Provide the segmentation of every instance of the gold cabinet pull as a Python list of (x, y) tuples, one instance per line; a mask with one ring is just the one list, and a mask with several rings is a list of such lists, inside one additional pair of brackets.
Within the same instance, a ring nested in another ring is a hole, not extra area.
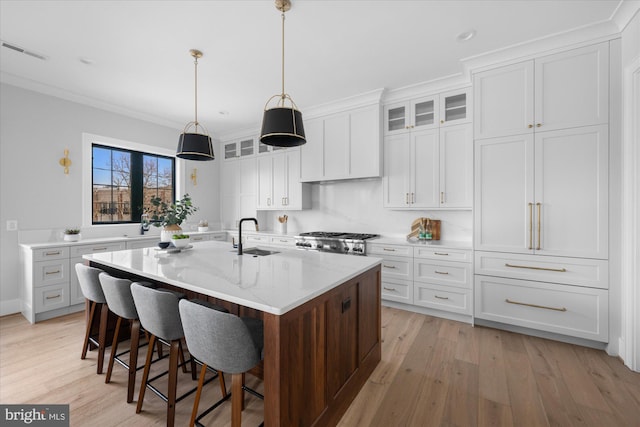
[(446, 297), (442, 297), (437, 295), (433, 295), (435, 296), (435, 298), (444, 300), (448, 300), (450, 298)]
[(520, 305), (550, 310), (564, 312), (568, 311), (565, 307), (561, 307), (561, 308), (545, 306), (527, 303), (515, 301), (511, 301), (508, 298), (504, 301), (510, 304)]
[(515, 265), (513, 264), (505, 263), (505, 267), (517, 268), (548, 271), (559, 272), (564, 272), (568, 271), (564, 268), (560, 268), (558, 269), (552, 268), (539, 267), (531, 266)]
[(398, 291), (394, 288), (383, 287), (384, 290), (389, 291), (397, 292)]
[(58, 294), (54, 296), (47, 296), (44, 298), (48, 300), (60, 298), (61, 296), (62, 295)]
[(443, 204), (444, 202), (444, 192), (440, 192), (440, 203)]
[(529, 124), (528, 127), (529, 129), (533, 128), (533, 124)]
[(412, 192), (411, 195), (411, 202), (414, 203), (415, 203), (415, 193)]
[(395, 269), (396, 269), (396, 267), (391, 265), (383, 265), (384, 268)]
[(46, 275), (51, 275), (60, 273), (60, 270), (55, 270), (57, 271), (53, 271), (45, 272)]
[(433, 271), (437, 274), (446, 275), (450, 274), (447, 272), (442, 272), (437, 270)]
[(533, 249), (533, 203), (528, 203), (529, 211), (529, 243), (528, 248), (529, 250)]
[(446, 122), (443, 120), (440, 121), (441, 125), (442, 124)]
[(60, 255), (61, 253), (60, 251), (56, 251), (54, 252), (46, 252), (45, 255), (46, 256)]
[(450, 255), (448, 253), (444, 253), (434, 252), (435, 255), (446, 256)]
[(541, 250), (541, 203), (536, 203), (537, 211), (537, 245), (536, 250)]
[(542, 126), (542, 124), (541, 123), (537, 123), (536, 126), (537, 128), (538, 126), (538, 128)]
[(92, 248), (92, 251), (101, 251), (109, 249), (106, 247), (101, 247), (99, 248)]
[(395, 249), (391, 248), (383, 248), (384, 251), (395, 251)]

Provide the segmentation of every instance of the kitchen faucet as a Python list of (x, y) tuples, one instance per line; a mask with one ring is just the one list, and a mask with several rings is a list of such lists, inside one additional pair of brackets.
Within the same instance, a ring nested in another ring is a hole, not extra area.
[(255, 230), (259, 232), (258, 222), (256, 218), (242, 218), (239, 222), (239, 233), (238, 238), (239, 236), (238, 247), (238, 255), (243, 255), (242, 242), (242, 223), (245, 221), (253, 221), (255, 224)]
[(145, 232), (149, 231), (150, 225), (149, 219), (148, 218), (148, 214), (142, 214), (141, 217), (141, 223), (140, 234), (144, 236)]

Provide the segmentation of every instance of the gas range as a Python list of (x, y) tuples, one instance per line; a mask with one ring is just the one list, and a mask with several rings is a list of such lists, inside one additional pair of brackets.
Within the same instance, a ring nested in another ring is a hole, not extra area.
[(380, 236), (375, 234), (336, 232), (307, 232), (301, 233), (295, 237), (295, 243), (297, 248), (301, 249), (353, 255), (366, 255), (366, 251), (365, 240), (372, 239)]

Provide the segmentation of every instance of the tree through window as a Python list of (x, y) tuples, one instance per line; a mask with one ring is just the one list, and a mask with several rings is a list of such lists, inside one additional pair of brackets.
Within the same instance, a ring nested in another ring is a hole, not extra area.
[(159, 197), (168, 203), (175, 202), (175, 158), (106, 146), (93, 144), (92, 149), (92, 224), (103, 224), (140, 222), (142, 213), (154, 208), (150, 201), (152, 197)]

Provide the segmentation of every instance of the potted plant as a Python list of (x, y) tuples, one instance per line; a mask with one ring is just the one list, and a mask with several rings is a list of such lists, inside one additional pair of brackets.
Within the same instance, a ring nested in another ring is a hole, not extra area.
[(151, 220), (153, 225), (157, 227), (162, 227), (161, 236), (161, 241), (170, 241), (172, 234), (181, 234), (182, 230), (180, 226), (187, 217), (199, 209), (193, 205), (189, 194), (185, 194), (181, 199), (172, 204), (168, 204), (158, 197), (152, 197), (150, 201), (155, 208), (151, 213)]
[(64, 241), (74, 242), (79, 240), (81, 236), (79, 228), (68, 228), (64, 230)]
[(198, 231), (200, 232), (204, 232), (208, 231), (208, 221), (206, 220), (200, 220), (198, 224)]
[(190, 242), (190, 236), (185, 234), (173, 234), (171, 237), (171, 241), (173, 245), (177, 248), (184, 248), (188, 246)]

